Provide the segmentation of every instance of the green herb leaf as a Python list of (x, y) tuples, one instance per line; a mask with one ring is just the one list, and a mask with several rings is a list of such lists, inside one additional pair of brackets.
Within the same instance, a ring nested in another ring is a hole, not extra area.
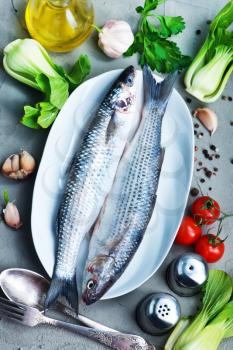
[(10, 201), (9, 194), (7, 189), (4, 189), (3, 192), (3, 196), (6, 206)]
[(144, 37), (142, 33), (143, 32), (138, 32), (135, 36), (133, 44), (129, 47), (129, 48), (124, 54), (124, 56), (128, 57), (131, 56), (137, 52), (143, 53), (144, 49)]
[(142, 13), (144, 10), (145, 9), (141, 6), (137, 6), (139, 7), (136, 7), (136, 12), (138, 13)]
[(38, 104), (38, 108), (40, 109), (40, 114), (37, 120), (37, 122), (41, 128), (47, 128), (53, 123), (57, 116), (59, 112), (59, 109), (48, 102), (42, 102)]
[(164, 16), (158, 15), (156, 16), (160, 22), (161, 27), (159, 30), (160, 34), (164, 37), (166, 38), (172, 36), (170, 35), (175, 35), (183, 31), (185, 27), (185, 23), (183, 18), (180, 16), (174, 17), (168, 16)]
[(186, 63), (176, 43), (167, 40), (162, 38), (160, 38), (155, 41), (146, 40), (144, 50), (145, 62), (148, 63), (152, 70), (156, 69), (158, 72), (167, 73), (174, 71), (172, 70), (180, 69), (182, 61), (182, 66)]
[[(181, 16), (171, 17), (173, 16), (163, 16), (152, 13), (153, 10), (165, 0), (145, 0), (144, 7), (138, 6), (135, 10), (141, 15), (141, 19), (137, 33), (135, 35), (134, 42), (123, 56), (131, 56), (137, 52), (140, 54), (139, 62), (142, 67), (146, 62), (152, 69), (162, 73), (168, 73), (185, 67), (190, 63), (190, 59), (188, 56), (184, 56), (175, 42), (166, 39), (172, 35), (175, 35), (183, 31), (185, 27), (185, 22)], [(156, 19), (158, 24), (151, 20), (151, 18)]]
[(37, 124), (37, 120), (40, 114), (40, 111), (36, 108), (29, 106), (24, 106), (24, 113), (25, 113), (23, 117), (22, 117), (20, 121), (21, 123), (22, 124), (30, 128), (35, 129), (39, 129), (40, 127), (38, 123)]
[(146, 0), (144, 6), (144, 8), (143, 13), (146, 14), (151, 11), (157, 8), (157, 7), (159, 3), (159, 1), (157, 0)]

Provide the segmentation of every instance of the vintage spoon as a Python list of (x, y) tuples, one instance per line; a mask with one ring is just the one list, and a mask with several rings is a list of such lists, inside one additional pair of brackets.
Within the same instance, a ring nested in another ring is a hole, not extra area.
[[(13, 268), (11, 269), (7, 269), (1, 272), (0, 277), (0, 285), (3, 291), (7, 298), (15, 302), (24, 304), (25, 305), (37, 308), (42, 312), (45, 311), (43, 307), (45, 298), (50, 284), (49, 281), (42, 276), (32, 271), (24, 269), (18, 268)], [(116, 330), (112, 329), (90, 319), (82, 315), (78, 315), (70, 308), (64, 304), (57, 302), (56, 309), (72, 317), (81, 322), (87, 326), (98, 330), (110, 332), (117, 332)]]

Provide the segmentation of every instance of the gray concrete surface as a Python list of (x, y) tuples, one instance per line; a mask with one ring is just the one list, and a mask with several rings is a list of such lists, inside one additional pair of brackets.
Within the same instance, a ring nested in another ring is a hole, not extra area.
[[(33, 90), (8, 77), (1, 66), (0, 71), (0, 161), (4, 160), (8, 155), (17, 151), (22, 147), (34, 154), (39, 163), (47, 135), (47, 131), (34, 131), (26, 128), (18, 123), (24, 104), (32, 103), (38, 99), (38, 94)], [(9, 229), (1, 221), (0, 226), (0, 270), (12, 267), (19, 267), (31, 269), (43, 274), (45, 273), (37, 257), (32, 241), (30, 229), (30, 211), (34, 177), (20, 184), (10, 181), (0, 175), (0, 192), (5, 187), (9, 188), (10, 197), (16, 200), (21, 211), (24, 224), (23, 228), (17, 232)], [(110, 326), (126, 332), (141, 334), (158, 346), (158, 349), (162, 349), (166, 337), (151, 337), (141, 332), (135, 321), (135, 307), (140, 300), (149, 293), (157, 291), (168, 291), (164, 277), (165, 270), (169, 262), (178, 254), (184, 250), (180, 247), (174, 246), (159, 271), (146, 283), (132, 293), (113, 300), (100, 302), (93, 306), (81, 308), (83, 313)], [(233, 177), (233, 165), (229, 162), (233, 155), (233, 128), (229, 123), (233, 118), (232, 108), (233, 104), (227, 101), (220, 100), (212, 105), (219, 117), (219, 129), (210, 141), (208, 134), (204, 131), (204, 138), (197, 142), (198, 147), (208, 147), (210, 142), (218, 146), (220, 150), (221, 158), (214, 163), (219, 169), (219, 175), (201, 187), (206, 194), (210, 185), (213, 189), (211, 194), (219, 200), (225, 211), (232, 211)], [(0, 319), (0, 350), (44, 350), (103, 349), (103, 347), (85, 339), (63, 331), (42, 326), (34, 329), (25, 328)], [(187, 23), (185, 32), (179, 36), (178, 41), (186, 53), (193, 55), (201, 43), (208, 29), (207, 20), (211, 19), (218, 9), (224, 5), (225, 1), (209, 0), (204, 1), (198, 0), (170, 0), (160, 9), (168, 14), (177, 15), (183, 15)], [(105, 57), (98, 48), (96, 44), (96, 34), (94, 33), (86, 43), (71, 53), (58, 55), (53, 55), (59, 63), (69, 66), (80, 53), (87, 53), (90, 57), (93, 65), (92, 76), (115, 68), (124, 67), (130, 63), (136, 64), (136, 57), (127, 59), (111, 60)], [(26, 1), (19, 0), (14, 3), (19, 12), (15, 13), (12, 8), (10, 0), (1, 0), (0, 5), (0, 45), (1, 51), (10, 41), (27, 36), (20, 14), (21, 5)], [(142, 1), (138, 0), (95, 0), (96, 23), (102, 25), (109, 17), (127, 20), (135, 28), (137, 24), (137, 16), (133, 9)], [(224, 257), (218, 264), (210, 266), (225, 269), (231, 273), (233, 272), (233, 237), (232, 226), (233, 220), (230, 219), (224, 223), (224, 234), (229, 236), (226, 245), (226, 252)], [(198, 298), (179, 298), (182, 308), (182, 314), (186, 315), (194, 312), (198, 304)], [(233, 340), (228, 340), (221, 345), (220, 350), (231, 350), (233, 346)], [(176, 86), (183, 96), (187, 97), (182, 84), (182, 76)], [(231, 79), (224, 94), (232, 96), (233, 81)], [(189, 106), (191, 110), (201, 105), (198, 101), (193, 101)], [(196, 37), (195, 30), (201, 29), (201, 35)], [(200, 173), (195, 173), (198, 178)]]

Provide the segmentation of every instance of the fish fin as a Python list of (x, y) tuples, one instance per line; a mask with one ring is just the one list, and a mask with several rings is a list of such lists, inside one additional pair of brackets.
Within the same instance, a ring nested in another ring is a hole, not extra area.
[(148, 65), (144, 65), (143, 69), (143, 73), (144, 91), (145, 104), (153, 102), (153, 103), (156, 102), (165, 107), (166, 107), (168, 101), (174, 85), (175, 81), (177, 77), (178, 71), (173, 72), (175, 73), (170, 73), (163, 81), (159, 82), (157, 82), (154, 76), (152, 71), (149, 67)]
[(59, 296), (64, 296), (72, 308), (78, 313), (79, 307), (79, 299), (78, 295), (76, 279), (76, 275), (73, 276), (72, 280), (70, 279), (65, 279), (59, 278), (55, 275), (52, 280), (48, 293), (47, 293), (44, 305), (45, 310), (46, 310), (57, 300)]
[(163, 163), (165, 155), (166, 150), (167, 149), (163, 148), (161, 150), (160, 157), (160, 161), (159, 159), (160, 163), (160, 172), (163, 164)]
[(114, 119), (114, 115), (110, 120), (108, 126), (107, 125), (106, 135), (105, 142), (107, 145), (110, 139), (111, 139), (114, 134), (114, 132), (116, 129), (116, 124)]

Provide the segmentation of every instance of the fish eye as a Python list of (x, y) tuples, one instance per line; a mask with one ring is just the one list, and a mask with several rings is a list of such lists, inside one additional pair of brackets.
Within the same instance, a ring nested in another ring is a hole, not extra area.
[(121, 109), (125, 109), (123, 108), (127, 107), (126, 101), (124, 100), (119, 100), (117, 103), (117, 107)]
[(133, 80), (131, 76), (129, 76), (127, 80), (128, 85), (129, 84), (132, 84), (133, 82)]
[(96, 281), (90, 280), (87, 282), (87, 289), (89, 290), (93, 289), (96, 283), (94, 282)]

